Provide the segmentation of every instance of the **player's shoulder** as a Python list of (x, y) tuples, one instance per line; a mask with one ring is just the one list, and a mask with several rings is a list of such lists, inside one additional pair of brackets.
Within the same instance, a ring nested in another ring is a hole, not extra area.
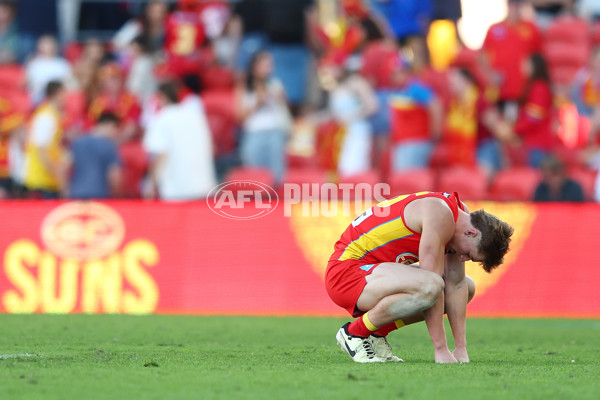
[(453, 212), (447, 201), (437, 196), (426, 196), (415, 199), (406, 206), (407, 213), (417, 213), (423, 220), (427, 219), (438, 220), (441, 222), (445, 222), (447, 220), (454, 222)]

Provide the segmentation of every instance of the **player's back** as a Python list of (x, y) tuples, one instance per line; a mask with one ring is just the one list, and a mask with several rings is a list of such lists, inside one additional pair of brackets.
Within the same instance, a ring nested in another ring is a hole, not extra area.
[(356, 218), (348, 227), (335, 245), (335, 250), (329, 260), (340, 260), (353, 259), (362, 260), (367, 263), (390, 262), (397, 262), (407, 264), (418, 262), (418, 253), (421, 234), (407, 226), (404, 213), (406, 206), (413, 201), (425, 198), (438, 198), (444, 200), (452, 211), (456, 220), (460, 201), (457, 193), (421, 192), (396, 197), (382, 202), (370, 208)]

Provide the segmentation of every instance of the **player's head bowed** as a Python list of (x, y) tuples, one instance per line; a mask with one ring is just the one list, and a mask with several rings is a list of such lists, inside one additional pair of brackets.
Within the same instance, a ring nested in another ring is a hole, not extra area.
[(478, 246), (479, 253), (483, 254), (483, 259), (481, 263), (486, 272), (490, 272), (502, 264), (504, 260), (504, 256), (509, 250), (509, 246), (514, 230), (512, 226), (493, 215), (482, 210), (473, 211), (470, 215), (471, 224), (481, 232), (481, 239)]

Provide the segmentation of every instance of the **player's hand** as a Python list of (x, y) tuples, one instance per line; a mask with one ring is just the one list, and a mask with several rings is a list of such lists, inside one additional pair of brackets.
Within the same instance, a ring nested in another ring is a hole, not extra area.
[(466, 348), (456, 348), (452, 353), (452, 354), (459, 363), (466, 363), (470, 362), (470, 361)]
[(451, 352), (447, 348), (439, 351), (435, 351), (435, 362), (438, 363), (457, 363), (457, 360)]

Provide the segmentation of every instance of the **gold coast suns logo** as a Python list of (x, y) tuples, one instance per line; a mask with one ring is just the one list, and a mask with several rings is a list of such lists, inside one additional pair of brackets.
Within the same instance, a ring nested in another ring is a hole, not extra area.
[(40, 227), (41, 247), (32, 238), (23, 238), (15, 241), (6, 250), (4, 261), (4, 273), (13, 287), (2, 295), (2, 306), (6, 311), (16, 313), (40, 312), (57, 313), (82, 312), (87, 313), (149, 313), (155, 310), (159, 295), (158, 287), (148, 270), (158, 264), (159, 254), (155, 245), (149, 241), (137, 238), (125, 243), (126, 226), (121, 216), (115, 209), (97, 202), (70, 202), (53, 209), (43, 220)]
[(114, 253), (122, 243), (125, 235), (125, 225), (119, 214), (111, 208), (102, 204), (93, 202), (89, 203), (77, 203), (64, 204), (50, 212), (41, 224), (41, 234), (42, 240), (48, 249), (57, 256), (66, 259), (84, 260), (99, 259)]
[(418, 262), (419, 260), (418, 256), (412, 253), (408, 252), (405, 252), (400, 254), (396, 257), (395, 262), (398, 263), (406, 265), (410, 265)]

